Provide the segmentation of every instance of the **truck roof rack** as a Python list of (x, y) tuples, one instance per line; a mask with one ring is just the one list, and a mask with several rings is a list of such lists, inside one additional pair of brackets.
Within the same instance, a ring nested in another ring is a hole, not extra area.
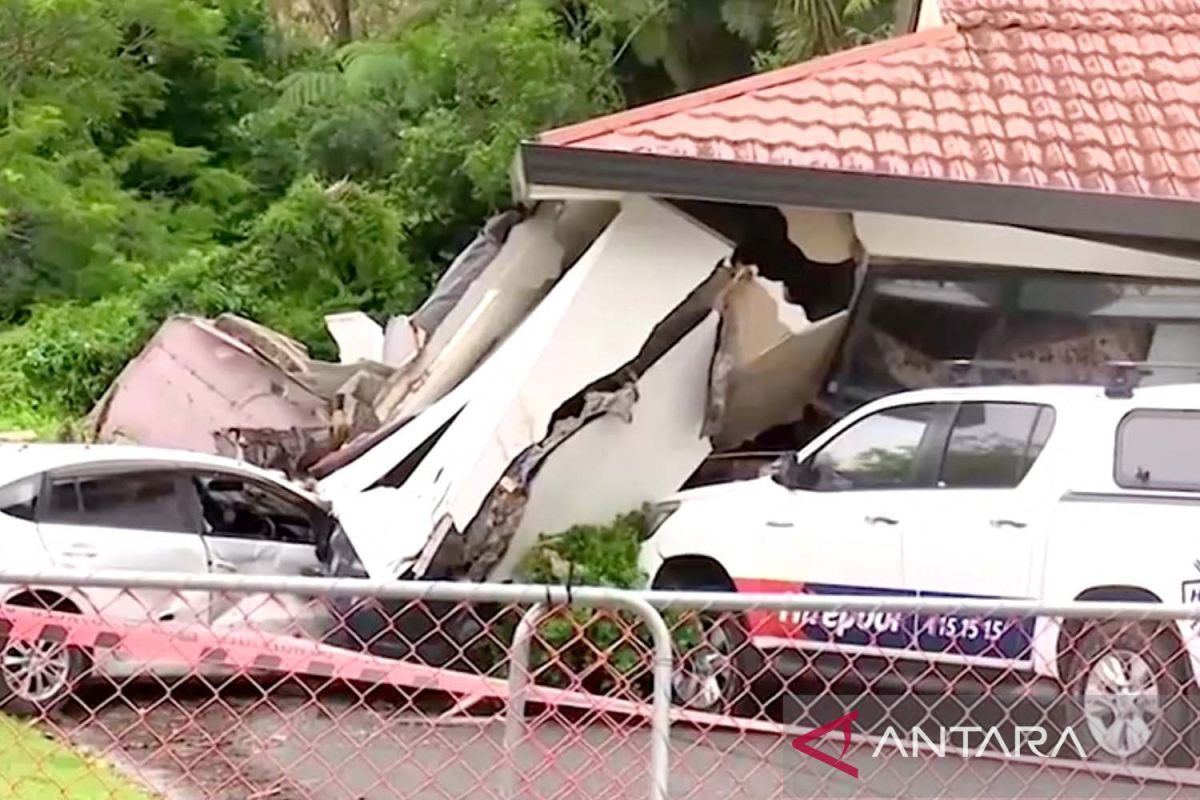
[[(1184, 380), (1176, 382), (1189, 382), (1200, 377), (1200, 362), (1119, 361), (1114, 359), (1092, 368), (1098, 372), (1094, 384), (1104, 386), (1106, 395), (1113, 398), (1130, 397), (1142, 378), (1160, 371), (1179, 371), (1195, 373)], [(971, 385), (970, 376), (987, 370), (1010, 371), (1021, 371), (1036, 370), (1040, 365), (1036, 362), (1028, 362), (979, 359), (955, 359), (939, 362), (945, 368), (950, 384), (957, 386)]]
[(1137, 386), (1141, 378), (1153, 374), (1157, 371), (1182, 371), (1196, 373), (1193, 377), (1200, 376), (1200, 363), (1136, 361), (1110, 361), (1105, 364), (1110, 370), (1110, 378), (1105, 387), (1106, 396), (1117, 398), (1122, 397), (1131, 397), (1133, 389)]

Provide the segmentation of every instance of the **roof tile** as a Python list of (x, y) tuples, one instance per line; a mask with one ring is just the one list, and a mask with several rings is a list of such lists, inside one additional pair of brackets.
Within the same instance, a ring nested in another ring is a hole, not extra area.
[(1200, 0), (941, 0), (945, 28), (906, 36), (544, 134), (540, 141), (557, 146), (876, 173), (1200, 200)]

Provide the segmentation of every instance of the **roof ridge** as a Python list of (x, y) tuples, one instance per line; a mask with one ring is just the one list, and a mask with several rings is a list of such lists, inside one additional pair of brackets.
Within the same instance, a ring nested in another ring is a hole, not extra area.
[(686, 93), (652, 103), (544, 132), (535, 138), (538, 143), (565, 147), (580, 140), (609, 133), (619, 128), (642, 123), (740, 95), (809, 77), (825, 71), (878, 60), (898, 52), (939, 42), (952, 37), (959, 31), (957, 25), (950, 24), (889, 39), (869, 45), (857, 47), (802, 62), (765, 73), (757, 74), (730, 82)]

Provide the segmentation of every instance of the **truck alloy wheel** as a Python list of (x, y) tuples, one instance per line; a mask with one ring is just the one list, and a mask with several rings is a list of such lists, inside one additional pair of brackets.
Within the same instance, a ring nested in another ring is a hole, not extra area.
[(1125, 649), (1113, 649), (1093, 664), (1086, 675), (1084, 685), (1084, 716), (1090, 736), (1105, 753), (1120, 759), (1132, 758), (1149, 745), (1155, 730), (1162, 722), (1163, 709), (1150, 663), (1139, 654)]
[(1180, 745), (1187, 723), (1188, 710), (1182, 696), (1180, 680), (1171, 665), (1178, 655), (1171, 636), (1151, 626), (1142, 624), (1109, 622), (1091, 627), (1078, 641), (1078, 653), (1071, 657), (1068, 679), (1070, 714), (1067, 720), (1089, 757), (1107, 762), (1149, 766), (1165, 766), (1170, 753)]
[(745, 693), (746, 681), (739, 668), (738, 649), (745, 645), (745, 639), (730, 621), (722, 621), (713, 615), (701, 614), (685, 621), (675, 630), (687, 632), (676, 644), (675, 662), (672, 678), (673, 697), (678, 705), (700, 711), (722, 712), (730, 709)]

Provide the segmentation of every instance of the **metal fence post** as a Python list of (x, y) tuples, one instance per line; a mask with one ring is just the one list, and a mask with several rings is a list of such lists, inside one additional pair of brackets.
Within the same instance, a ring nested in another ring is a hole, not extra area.
[[(654, 646), (652, 677), (650, 784), (648, 794), (649, 800), (666, 800), (668, 793), (671, 718), (670, 714), (673, 655), (670, 632), (659, 611), (643, 598), (627, 593), (614, 591), (608, 599), (634, 613), (649, 628)], [(523, 615), (515, 632), (509, 655), (508, 700), (505, 719), (504, 750), (509, 761), (509, 767), (502, 784), (501, 795), (506, 800), (515, 799), (520, 781), (514, 758), (522, 737), (530, 676), (529, 663), (531, 641), (538, 624), (549, 608), (546, 603), (536, 603)], [(602, 590), (593, 590), (592, 596), (607, 594)]]
[(523, 615), (515, 631), (509, 654), (508, 696), (506, 709), (503, 745), (508, 762), (501, 788), (501, 797), (508, 800), (516, 797), (520, 779), (515, 757), (525, 726), (525, 715), (528, 685), (531, 678), (529, 667), (532, 636), (548, 608), (545, 603), (536, 603)]
[(671, 706), (673, 655), (671, 633), (660, 612), (642, 597), (626, 595), (620, 601), (637, 613), (648, 626), (654, 643), (653, 690), (651, 728), (651, 785), (649, 793), (650, 800), (665, 800), (668, 796), (668, 783), (670, 752)]

